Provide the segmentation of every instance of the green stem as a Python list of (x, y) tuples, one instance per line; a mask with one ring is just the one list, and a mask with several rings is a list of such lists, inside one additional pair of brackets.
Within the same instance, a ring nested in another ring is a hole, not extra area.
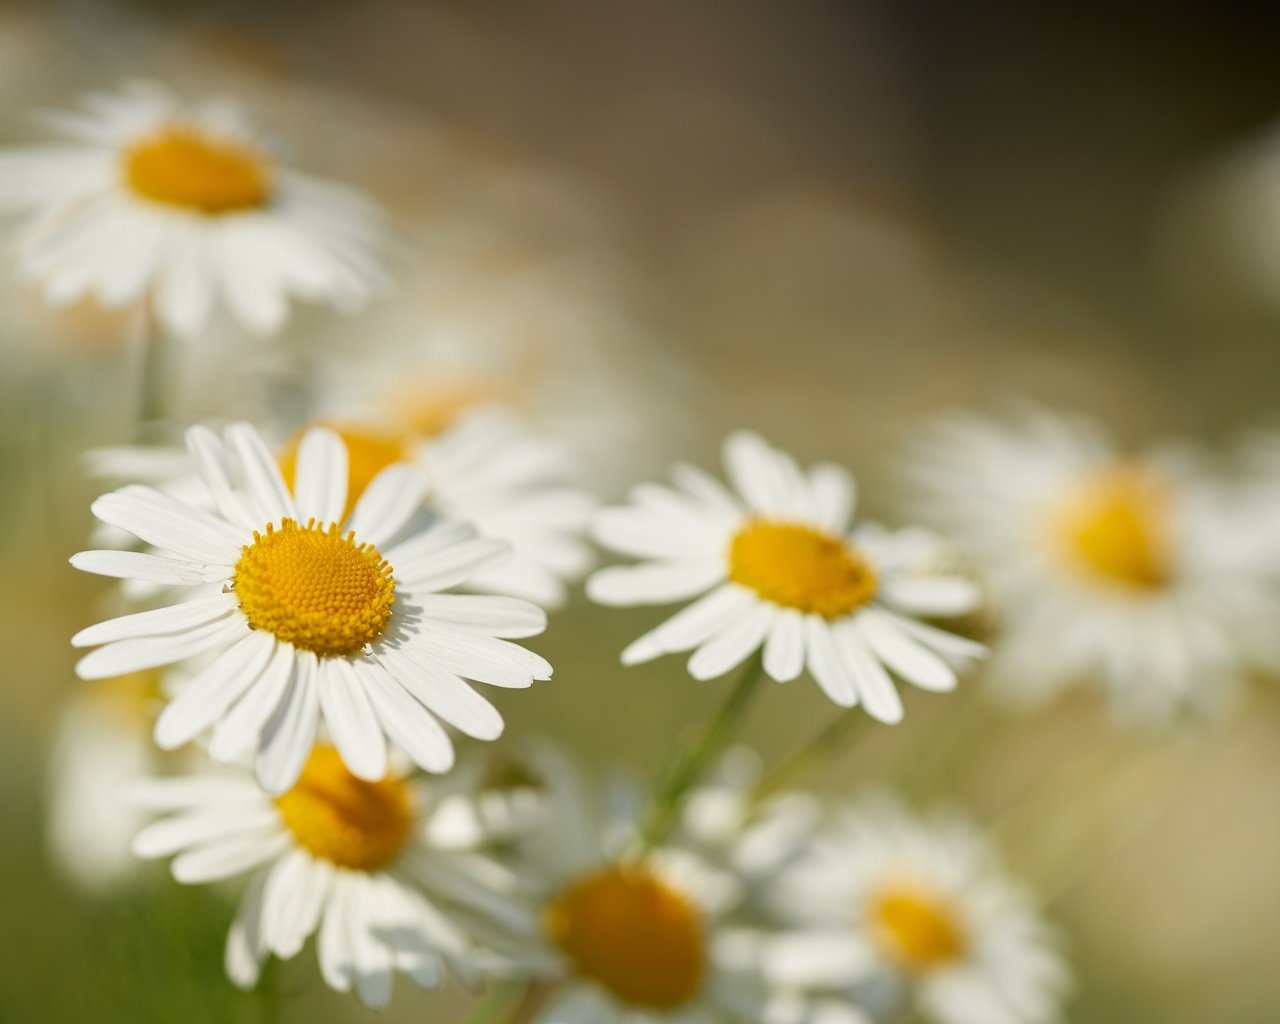
[(675, 826), (684, 802), (691, 790), (700, 782), (731, 740), (764, 674), (761, 654), (757, 653), (747, 665), (719, 711), (695, 743), (678, 752), (670, 761), (660, 777), (653, 800), (642, 829), (642, 837), (645, 848), (650, 849), (666, 840)]
[(867, 716), (860, 709), (852, 708), (840, 714), (819, 731), (806, 743), (796, 749), (761, 777), (755, 788), (755, 799), (760, 799), (783, 789), (798, 777), (802, 776), (818, 762), (836, 752), (844, 743), (852, 732), (866, 720)]

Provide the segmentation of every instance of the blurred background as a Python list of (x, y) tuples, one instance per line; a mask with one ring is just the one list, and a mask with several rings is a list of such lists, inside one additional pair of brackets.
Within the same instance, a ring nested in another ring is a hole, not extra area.
[[(139, 3), (53, 0), (0, 6), (0, 143), (35, 138), (27, 113), (136, 76), (161, 79), (187, 95), (228, 94), (274, 131), (297, 166), (365, 188), (389, 208), (402, 242), (398, 292), (355, 319), (306, 312), (278, 342), (248, 342), (229, 328), (194, 346), (175, 385), (177, 418), (267, 414), (298, 365), (355, 366), (383, 340), (420, 344), (447, 377), (480, 351), (497, 378), (521, 380), (520, 401), (578, 448), (591, 486), (608, 498), (681, 456), (711, 465), (726, 428), (750, 424), (805, 460), (831, 457), (855, 468), (872, 512), (894, 519), (894, 457), (930, 415), (1028, 398), (1101, 416), (1126, 440), (1227, 434), (1276, 422), (1280, 340), (1280, 67), (1280, 8), (1249, 3), (926, 3), (919, 0), (608, 0)], [(1112, 725), (1099, 699), (1084, 695), (1021, 718), (989, 705), (975, 687), (945, 699), (910, 690), (904, 725), (862, 729), (816, 779), (833, 792), (887, 782), (922, 802), (958, 802), (995, 829), (1012, 868), (1036, 887), (1065, 933), (1078, 981), (1071, 1021), (1249, 1024), (1280, 1018), (1280, 800), (1280, 693), (1260, 682), (1218, 722), (1147, 732)], [(53, 314), (7, 270), (0, 280), (0, 611), (6, 663), (0, 677), (0, 1022), (255, 1021), (255, 1001), (221, 981), (221, 946), (232, 907), (215, 892), (182, 890), (157, 866), (112, 893), (61, 874), (48, 853), (50, 758), (75, 681), (67, 638), (103, 609), (107, 587), (66, 566), (91, 526), (81, 451), (132, 439), (137, 367), (128, 318), (84, 305)], [(510, 735), (549, 734), (590, 757), (651, 765), (719, 695), (691, 683), (675, 659), (622, 673), (616, 653), (658, 615), (596, 609), (577, 596), (535, 646), (559, 667), (554, 683), (500, 701)], [(830, 711), (814, 686), (766, 691), (746, 737), (773, 758), (799, 743)], [(369, 1013), (320, 987), (308, 956), (273, 971), (293, 1021), (358, 1021)], [(455, 1020), (460, 996), (423, 994), (400, 982), (388, 1020)]]

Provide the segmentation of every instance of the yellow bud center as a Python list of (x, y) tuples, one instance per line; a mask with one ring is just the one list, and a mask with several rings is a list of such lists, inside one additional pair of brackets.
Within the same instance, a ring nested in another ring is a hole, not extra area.
[(845, 616), (870, 601), (877, 592), (878, 578), (874, 568), (854, 547), (840, 537), (798, 523), (754, 518), (733, 536), (729, 551), (729, 575), (732, 580), (755, 591), (762, 598), (775, 604), (832, 619)]
[(688, 899), (641, 867), (609, 867), (571, 882), (543, 911), (542, 922), (546, 935), (569, 957), (580, 975), (596, 982), (625, 1004), (656, 1010), (675, 1010), (692, 1000), (700, 990), (707, 970), (706, 940), (701, 915)]
[(1050, 531), (1060, 556), (1071, 569), (1102, 583), (1133, 589), (1157, 589), (1167, 584), (1172, 574), (1168, 487), (1163, 480), (1141, 466), (1122, 464), (1104, 469), (1080, 479), (1051, 513)]
[(124, 173), (127, 184), (137, 194), (147, 199), (213, 216), (260, 208), (269, 201), (271, 190), (271, 167), (267, 157), (240, 140), (216, 136), (190, 125), (176, 124), (164, 128), (135, 144), (124, 156)]
[(314, 426), (325, 426), (337, 433), (346, 444), (348, 461), (348, 480), (347, 503), (342, 518), (349, 516), (365, 489), (380, 472), (391, 465), (408, 460), (411, 456), (411, 438), (403, 433), (367, 425), (319, 422), (305, 425), (287, 442), (278, 459), (282, 474), (291, 491), (295, 485), (298, 448), (307, 430)]
[(383, 633), (391, 616), (396, 590), (390, 567), (373, 545), (357, 543), (352, 533), (342, 534), (337, 524), (300, 526), (292, 519), (284, 519), (279, 528), (269, 524), (265, 533), (254, 532), (254, 543), (245, 546), (235, 568), (234, 589), (250, 627), (269, 631), (282, 641), (325, 657), (355, 654)]
[(413, 808), (407, 784), (401, 779), (390, 778), (375, 782), (364, 781), (349, 773), (336, 749), (326, 744), (318, 744), (312, 751), (295, 786), (274, 801), (286, 826), (298, 845), (316, 857), (345, 868), (368, 872), (383, 868), (395, 860), (408, 839), (413, 825)]
[(885, 885), (873, 895), (869, 907), (868, 925), (872, 942), (881, 955), (900, 969), (912, 973), (923, 973), (964, 956), (967, 942), (959, 916), (948, 899), (928, 886), (914, 881), (897, 881)]

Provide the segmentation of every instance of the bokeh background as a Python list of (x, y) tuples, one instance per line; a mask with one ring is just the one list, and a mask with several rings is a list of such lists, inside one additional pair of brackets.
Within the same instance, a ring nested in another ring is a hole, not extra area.
[[(1266, 142), (1280, 110), (1280, 8), (1248, 3), (927, 3), (922, 0), (611, 0), (130, 3), (78, 0), (0, 6), (0, 143), (32, 138), (27, 112), (134, 76), (161, 78), (187, 94), (230, 94), (275, 130), (302, 167), (364, 187), (389, 207), (402, 240), (399, 293), (354, 320), (303, 314), (278, 343), (248, 343), (229, 331), (203, 341), (172, 382), (177, 419), (250, 413), (280, 401), (299, 365), (358, 363), (386, 337), (431, 336), (447, 376), (456, 351), (517, 353), (528, 406), (580, 449), (589, 483), (607, 497), (678, 456), (710, 462), (727, 427), (750, 424), (806, 459), (835, 458), (855, 468), (872, 511), (895, 519), (895, 455), (931, 415), (1027, 398), (1101, 415), (1126, 439), (1227, 434), (1276, 421), (1280, 407), (1280, 162)], [(1280, 693), (1259, 680), (1219, 722), (1145, 731), (1116, 727), (1094, 697), (1070, 698), (1027, 718), (998, 710), (974, 686), (951, 698), (909, 691), (904, 725), (865, 728), (816, 773), (817, 785), (846, 793), (884, 782), (923, 802), (959, 802), (989, 824), (1066, 933), (1079, 984), (1067, 1016), (1076, 1023), (1252, 1024), (1280, 1018)], [(0, 886), (0, 1022), (253, 1022), (261, 1006), (221, 981), (221, 943), (232, 908), (215, 893), (184, 891), (155, 868), (112, 896), (87, 893), (57, 873), (46, 848), (49, 751), (64, 704), (76, 687), (67, 637), (101, 610), (105, 588), (66, 566), (90, 527), (83, 449), (132, 439), (137, 368), (128, 319), (84, 306), (53, 315), (6, 271), (0, 279)], [(500, 702), (512, 736), (541, 732), (570, 742), (588, 758), (651, 766), (718, 697), (715, 685), (693, 685), (674, 660), (622, 673), (615, 653), (657, 615), (594, 609), (578, 596), (536, 645), (558, 666), (554, 683)], [(748, 724), (747, 739), (775, 758), (808, 736), (830, 711), (815, 687), (769, 689)], [(323, 991), (306, 956), (271, 973), (292, 1022), (366, 1020), (355, 1001)], [(400, 986), (388, 1020), (455, 1020), (462, 999)]]

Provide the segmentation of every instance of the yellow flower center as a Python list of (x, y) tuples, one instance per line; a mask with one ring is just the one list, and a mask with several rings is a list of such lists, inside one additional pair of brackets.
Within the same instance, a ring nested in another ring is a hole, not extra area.
[(571, 882), (543, 911), (542, 926), (547, 936), (568, 956), (581, 976), (594, 980), (627, 1005), (660, 1010), (674, 1010), (696, 997), (707, 971), (706, 943), (701, 916), (688, 899), (641, 867), (616, 866), (607, 868)]
[(755, 591), (761, 597), (775, 604), (832, 619), (847, 615), (872, 599), (877, 592), (878, 578), (874, 568), (859, 552), (843, 539), (805, 525), (786, 521), (754, 519), (741, 528), (733, 538), (729, 549), (729, 575), (732, 580)]
[(190, 125), (176, 124), (164, 128), (134, 145), (124, 156), (124, 173), (128, 186), (137, 194), (152, 201), (194, 210), (207, 215), (226, 214), (263, 207), (269, 200), (271, 191), (271, 166), (264, 155), (241, 141), (212, 135)]
[(899, 881), (884, 885), (873, 897), (870, 903), (868, 923), (872, 942), (883, 957), (900, 969), (912, 973), (922, 973), (960, 958), (965, 953), (967, 942), (959, 916), (948, 899), (928, 886), (914, 881)]
[(282, 641), (323, 656), (354, 654), (383, 633), (391, 614), (396, 589), (390, 566), (372, 544), (357, 544), (352, 533), (342, 534), (336, 524), (321, 526), (312, 521), (302, 528), (292, 519), (284, 519), (279, 528), (269, 523), (265, 533), (254, 532), (254, 543), (245, 546), (235, 568), (233, 588), (251, 628), (267, 630)]
[(275, 800), (285, 825), (299, 846), (317, 857), (344, 868), (373, 872), (393, 862), (409, 838), (413, 823), (413, 809), (408, 787), (403, 779), (389, 778), (376, 782), (362, 780), (349, 773), (336, 749), (326, 744), (318, 744), (312, 751), (295, 786)]
[(404, 433), (366, 425), (338, 423), (321, 421), (304, 426), (287, 442), (278, 459), (282, 474), (291, 491), (295, 488), (298, 449), (302, 439), (308, 429), (315, 426), (325, 426), (337, 433), (346, 444), (348, 459), (348, 483), (347, 502), (343, 517), (349, 516), (358, 500), (372, 480), (384, 469), (411, 457), (411, 438)]
[(1134, 589), (1157, 589), (1167, 584), (1173, 572), (1169, 516), (1170, 497), (1165, 482), (1145, 468), (1136, 465), (1122, 464), (1095, 472), (1078, 481), (1051, 514), (1050, 529), (1057, 548), (1068, 567), (1102, 582)]

